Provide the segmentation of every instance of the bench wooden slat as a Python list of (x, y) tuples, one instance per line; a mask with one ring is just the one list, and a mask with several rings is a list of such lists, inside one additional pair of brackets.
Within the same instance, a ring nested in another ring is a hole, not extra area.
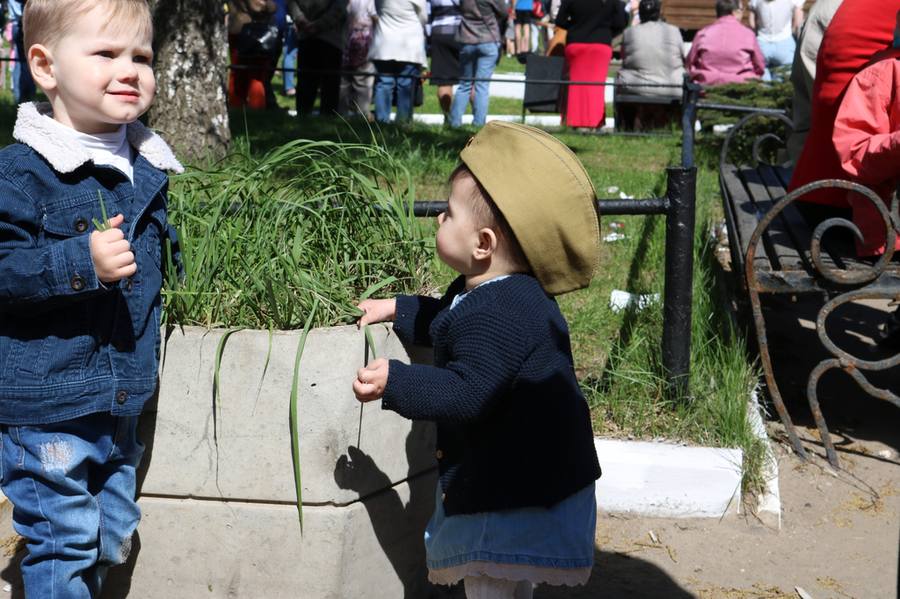
[[(716, 20), (715, 0), (663, 0), (662, 7), (662, 17), (669, 23), (682, 29), (697, 30), (710, 24)], [(803, 12), (808, 13), (815, 0), (806, 0)], [(748, 12), (744, 10), (743, 23), (748, 26)]]
[[(786, 270), (802, 268), (802, 261), (796, 247), (782, 227), (774, 227), (770, 226), (766, 231), (763, 236), (765, 250), (774, 270)], [(751, 201), (753, 202), (760, 219), (771, 210), (774, 205), (774, 201), (758, 170), (752, 167), (745, 166), (740, 168), (738, 172), (746, 187)]]
[[(732, 260), (740, 269), (744, 269), (744, 258), (749, 247), (749, 239), (763, 215), (758, 208), (750, 195), (740, 174), (740, 168), (726, 164), (721, 174), (727, 197), (726, 205), (730, 209), (729, 238), (736, 238), (736, 243), (732, 250)], [(777, 266), (771, 262), (768, 251), (758, 251), (755, 258), (756, 269), (765, 271), (777, 270)], [(766, 241), (764, 237), (763, 242), (765, 247)]]
[[(851, 269), (869, 264), (856, 258), (855, 257), (855, 247), (847, 235), (843, 238), (827, 235), (822, 241), (823, 257), (823, 262), (827, 267), (837, 269)], [(808, 252), (811, 248), (813, 229), (797, 208), (795, 203), (784, 210), (782, 214), (789, 218), (790, 231), (796, 234), (795, 244), (807, 253), (807, 258), (810, 258)], [(786, 188), (790, 180), (792, 170), (782, 165), (767, 167), (767, 175), (773, 183), (783, 189), (782, 196), (786, 194)]]
[[(811, 246), (812, 233), (806, 220), (793, 204), (785, 208), (778, 217), (782, 230), (790, 239), (790, 243), (793, 249), (790, 257), (784, 254), (783, 269), (809, 269), (808, 251)], [(757, 168), (757, 172), (773, 205), (782, 200), (786, 194), (785, 184), (773, 167), (765, 164), (760, 164)]]
[(633, 94), (614, 93), (614, 103), (656, 104), (669, 105), (680, 105), (682, 100), (681, 96), (657, 96)]
[[(821, 290), (819, 277), (812, 265), (810, 256), (812, 229), (795, 203), (784, 209), (763, 234), (755, 259), (755, 270), (760, 291), (768, 293), (807, 293)], [(762, 164), (755, 167), (724, 164), (720, 174), (734, 270), (740, 272), (744, 270), (744, 260), (751, 236), (764, 214), (784, 198), (791, 171), (787, 167)], [(823, 266), (830, 270), (853, 270), (870, 266), (872, 261), (854, 258), (855, 248), (829, 235), (823, 241)], [(883, 279), (887, 285), (900, 284), (900, 252), (891, 263)]]

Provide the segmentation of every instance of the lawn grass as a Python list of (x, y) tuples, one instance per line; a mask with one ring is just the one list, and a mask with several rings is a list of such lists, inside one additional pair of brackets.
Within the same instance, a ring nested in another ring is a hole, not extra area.
[[(690, 400), (681, 402), (668, 398), (660, 358), (662, 303), (640, 311), (613, 312), (608, 303), (613, 288), (639, 294), (663, 294), (665, 242), (664, 218), (639, 216), (603, 217), (601, 234), (612, 232), (609, 224), (616, 221), (626, 236), (623, 240), (601, 244), (601, 267), (589, 288), (561, 296), (558, 301), (569, 323), (577, 373), (592, 409), (597, 434), (644, 439), (664, 438), (704, 445), (740, 447), (745, 451), (746, 488), (759, 488), (762, 448), (746, 421), (746, 400), (757, 378), (754, 368), (749, 365), (743, 341), (733, 333), (714, 279), (714, 246), (707, 232), (721, 214), (717, 175), (704, 156), (698, 156), (697, 225), (695, 236), (693, 335)], [(452, 130), (416, 125), (375, 127), (364, 123), (319, 119), (286, 121), (278, 134), (344, 141), (369, 139), (383, 146), (408, 168), (420, 199), (441, 199), (447, 195), (446, 178), (457, 162), (457, 154), (473, 130)], [(637, 198), (658, 197), (666, 192), (665, 168), (680, 160), (680, 138), (673, 136), (646, 137), (596, 136), (557, 131), (553, 133), (566, 143), (584, 163), (600, 197), (619, 197), (620, 192)], [(246, 115), (250, 146), (276, 143), (271, 129), (262, 127), (255, 114)], [(429, 271), (439, 287), (447, 284), (455, 274), (432, 257)]]
[[(414, 124), (378, 126), (359, 121), (290, 117), (284, 111), (258, 112), (231, 111), (236, 154), (224, 163), (201, 165), (172, 180), (172, 213), (195, 250), (187, 265), (207, 281), (184, 289), (169, 281), (166, 318), (215, 326), (300, 327), (309, 305), (326, 305), (318, 324), (344, 323), (357, 296), (394, 277), (377, 295), (440, 288), (454, 276), (433, 254), (433, 221), (403, 219), (404, 201), (446, 198), (446, 178), (456, 164), (458, 153), (474, 129), (451, 130)], [(576, 370), (592, 410), (597, 434), (643, 439), (662, 438), (704, 445), (741, 447), (745, 454), (745, 489), (760, 488), (762, 451), (746, 420), (746, 400), (758, 376), (748, 362), (743, 341), (732, 332), (713, 275), (714, 254), (707, 230), (721, 214), (717, 175), (708, 161), (698, 156), (697, 223), (695, 234), (693, 333), (690, 399), (676, 402), (667, 396), (660, 360), (662, 303), (640, 310), (612, 311), (608, 301), (613, 288), (639, 294), (663, 293), (665, 225), (663, 217), (603, 217), (600, 234), (611, 233), (610, 222), (621, 223), (625, 239), (601, 244), (602, 264), (590, 287), (558, 298), (570, 326)], [(680, 140), (675, 136), (647, 137), (592, 136), (559, 131), (555, 133), (583, 162), (600, 196), (617, 197), (620, 192), (636, 198), (662, 196), (666, 187), (665, 167), (680, 160)], [(14, 109), (0, 94), (0, 140), (9, 142)], [(212, 295), (217, 306), (193, 312), (184, 302), (199, 295)], [(364, 206), (369, 201), (391, 207), (397, 223), (375, 215)], [(299, 139), (312, 140), (310, 154), (296, 155), (284, 144)], [(288, 232), (271, 243), (261, 241), (273, 220)], [(344, 225), (335, 237), (325, 237), (320, 226), (331, 218)], [(204, 231), (222, 233), (222, 240), (204, 245)], [(197, 268), (205, 253), (206, 265), (224, 265), (218, 271)], [(350, 198), (359, 209), (354, 213), (340, 211)], [(366, 221), (389, 221), (372, 233)], [(262, 259), (248, 263), (249, 253)], [(357, 144), (345, 148), (330, 142)], [(338, 207), (322, 205), (340, 199)]]

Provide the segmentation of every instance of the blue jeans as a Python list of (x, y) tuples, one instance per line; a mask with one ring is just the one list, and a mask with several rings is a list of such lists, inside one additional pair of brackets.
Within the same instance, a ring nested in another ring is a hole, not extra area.
[(414, 63), (395, 61), (373, 61), (377, 74), (375, 79), (374, 90), (375, 120), (384, 124), (390, 121), (391, 108), (395, 90), (396, 88), (397, 121), (409, 121), (412, 117), (415, 85), (420, 71), (420, 66)]
[(26, 539), (28, 552), (20, 567), (27, 597), (50, 599), (88, 598), (98, 596), (108, 567), (126, 562), (130, 550), (131, 539), (140, 519), (140, 510), (135, 500), (136, 486), (136, 469), (144, 449), (136, 434), (138, 417), (115, 417), (108, 413), (98, 413), (63, 422), (33, 426), (0, 425), (0, 473), (2, 489), (13, 505), (13, 525), (18, 534)]
[[(485, 79), (490, 78), (493, 73), (497, 60), (499, 48), (495, 42), (476, 44), (463, 44), (460, 53), (460, 63), (461, 77)], [(450, 123), (452, 127), (459, 127), (462, 123), (462, 118), (466, 110), (473, 85), (472, 81), (462, 80), (459, 85), (454, 95), (450, 113)], [(486, 119), (489, 101), (489, 81), (479, 81), (474, 83), (475, 93), (473, 103), (473, 124), (477, 126), (484, 126)]]
[(12, 33), (16, 49), (17, 61), (13, 63), (12, 77), (13, 83), (13, 93), (16, 104), (30, 100), (35, 96), (36, 88), (26, 61), (27, 57), (24, 49), (23, 30), (20, 22), (15, 22), (12, 29)]
[(298, 52), (296, 31), (293, 25), (288, 25), (285, 31), (283, 57), (283, 73), (284, 91), (295, 89), (295, 76)]
[[(776, 67), (793, 65), (796, 43), (793, 37), (789, 37), (785, 39), (775, 42), (770, 42), (764, 41), (758, 38), (758, 42), (766, 62), (766, 67), (762, 81), (773, 81), (772, 69)], [(779, 75), (778, 79), (782, 79)]]

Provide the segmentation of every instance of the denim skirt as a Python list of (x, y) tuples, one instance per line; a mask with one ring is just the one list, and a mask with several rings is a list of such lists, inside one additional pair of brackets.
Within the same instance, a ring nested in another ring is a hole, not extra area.
[(535, 507), (449, 516), (445, 514), (438, 485), (435, 511), (425, 531), (426, 556), (430, 582), (452, 585), (467, 576), (489, 576), (514, 581), (526, 580), (535, 584), (570, 585), (586, 584), (594, 562), (596, 517), (595, 482), (587, 486), (549, 508)]

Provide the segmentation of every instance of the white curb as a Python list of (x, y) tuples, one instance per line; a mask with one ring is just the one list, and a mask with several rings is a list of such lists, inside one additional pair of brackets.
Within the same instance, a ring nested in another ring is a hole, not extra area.
[(666, 443), (613, 440), (596, 438), (595, 445), (603, 473), (597, 487), (598, 506), (608, 512), (618, 512), (651, 517), (683, 517), (687, 518), (720, 517), (727, 513), (737, 513), (740, 508), (742, 465), (742, 451), (738, 449), (682, 446)]
[[(560, 115), (529, 115), (525, 115), (525, 124), (542, 127), (561, 127), (562, 124)], [(441, 126), (445, 123), (443, 114), (429, 114), (413, 113), (413, 122), (430, 125), (437, 125)], [(522, 123), (521, 115), (488, 115), (485, 121), (501, 121)], [(462, 125), (471, 125), (474, 117), (470, 114), (465, 114), (462, 120)], [(611, 116), (605, 119), (605, 127), (614, 128), (614, 120)], [(392, 120), (394, 115), (392, 112)]]
[(748, 419), (753, 431), (765, 446), (765, 452), (763, 470), (765, 485), (763, 492), (757, 496), (757, 515), (763, 523), (780, 531), (782, 525), (780, 493), (778, 481), (779, 475), (778, 463), (776, 459), (761, 416), (762, 407), (759, 402), (759, 390), (758, 385), (751, 393), (750, 401), (748, 405)]

